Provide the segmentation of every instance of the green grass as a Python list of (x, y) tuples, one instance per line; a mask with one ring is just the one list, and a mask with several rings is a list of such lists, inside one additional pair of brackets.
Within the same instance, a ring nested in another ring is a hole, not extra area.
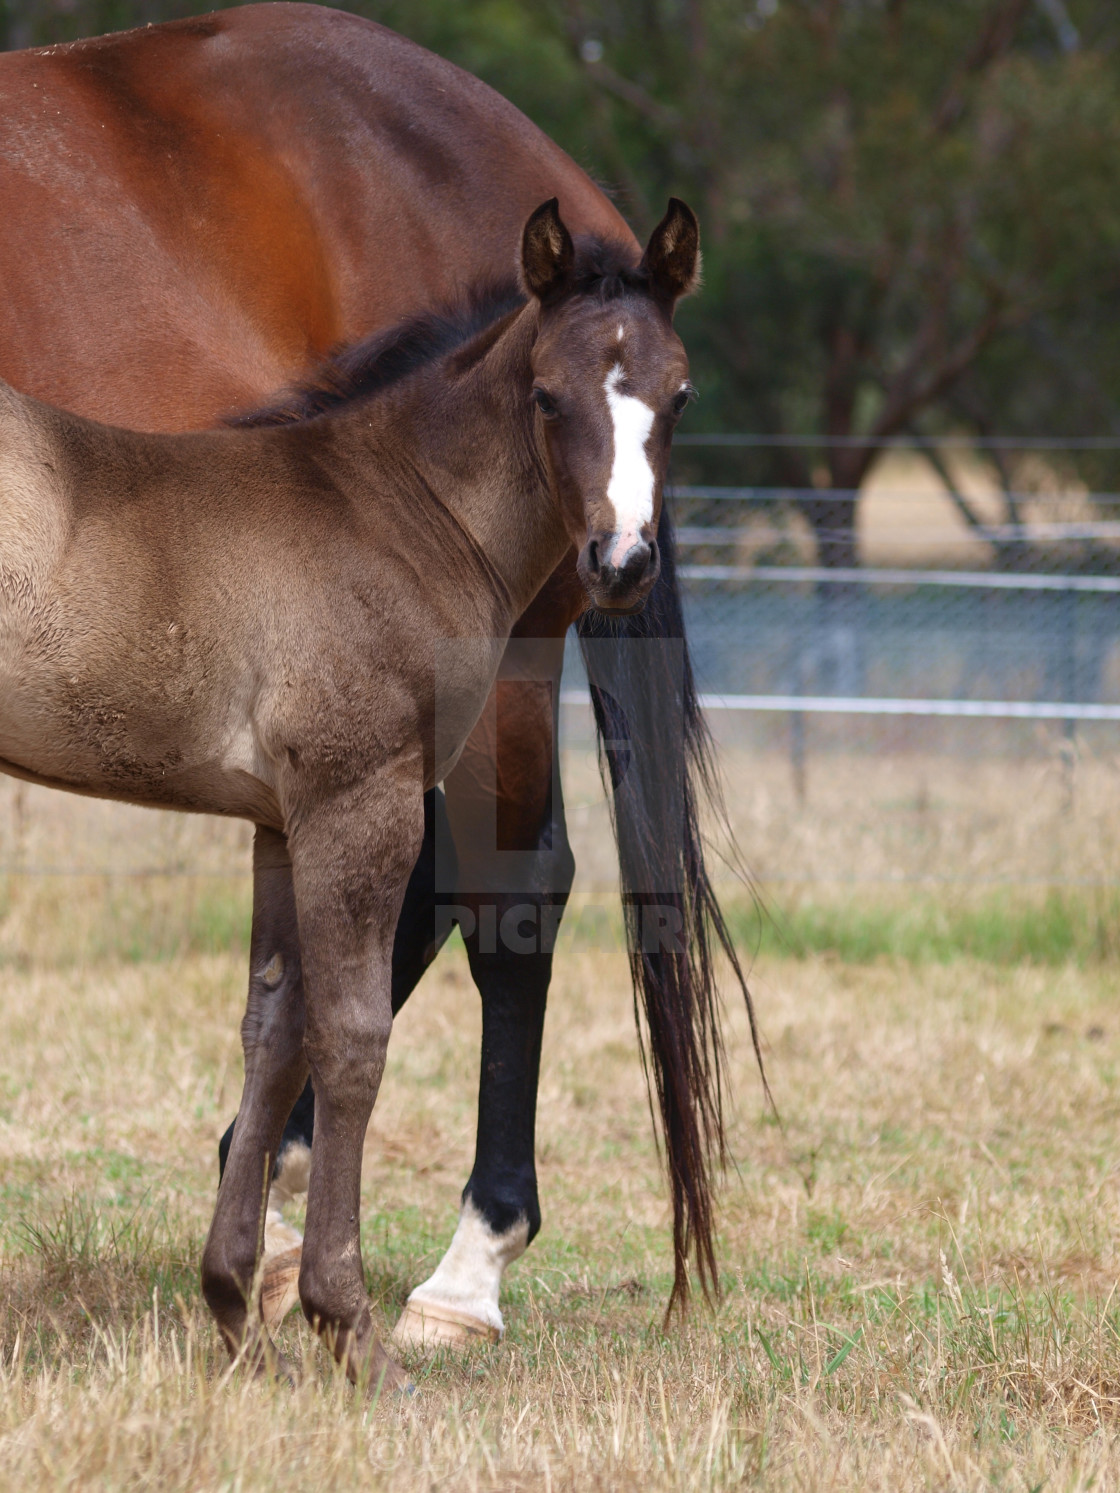
[(64, 877), (0, 876), (0, 968), (63, 968), (120, 962), (142, 964), (187, 956), (226, 953), (242, 956), (248, 952), (251, 914), (251, 883), (249, 877), (183, 873), (151, 876), (99, 875)]
[[(1120, 1036), (1113, 991), (1116, 965), (864, 964), (817, 958), (755, 960), (756, 996), (782, 1127), (764, 1118), (742, 1010), (728, 1007), (729, 1068), (738, 1098), (719, 1219), (720, 1307), (664, 1324), (671, 1270), (665, 1186), (650, 1132), (623, 959), (579, 950), (558, 961), (543, 1061), (537, 1136), (544, 1228), (503, 1286), (506, 1339), (469, 1355), (407, 1356), (418, 1391), (407, 1403), (369, 1407), (340, 1383), (297, 1313), (281, 1329), (282, 1348), (304, 1377), (295, 1392), (232, 1377), (199, 1293), (198, 1262), (214, 1198), (216, 1140), (237, 1103), (243, 959), (223, 954), (7, 972), (0, 981), (0, 1089), (6, 1111), (0, 1131), (0, 1416), (5, 1485), (29, 1489), (306, 1489), (497, 1493), (601, 1488), (681, 1493), (696, 1487), (877, 1493), (1047, 1489), (1065, 1493), (1120, 1487), (1120, 1194), (1115, 1157)], [(461, 948), (450, 948), (400, 1015), (367, 1148), (361, 1214), (366, 1282), (383, 1332), (448, 1244), (474, 1148), (480, 1015)]]
[(741, 902), (730, 906), (729, 920), (739, 947), (762, 954), (801, 958), (826, 954), (847, 963), (862, 964), (885, 958), (921, 964), (945, 963), (964, 956), (1003, 966), (1025, 963), (1087, 967), (1120, 957), (1120, 893), (1110, 890), (1051, 890), (1035, 897), (1018, 889), (970, 890), (958, 888), (942, 896), (912, 891), (894, 898), (851, 889), (842, 900), (783, 900), (780, 891), (770, 895), (766, 913)]
[[(281, 1445), (312, 1469), (308, 1487), (365, 1487), (371, 1450), (387, 1458), (374, 1485), (500, 1489), (542, 1486), (532, 1462), (544, 1454), (558, 1486), (681, 1489), (693, 1486), (775, 1488), (1069, 1488), (1114, 1487), (1120, 1309), (1111, 1295), (1096, 1299), (1060, 1283), (985, 1280), (945, 1230), (934, 1271), (891, 1284), (870, 1284), (787, 1250), (777, 1276), (764, 1269), (724, 1273), (720, 1308), (665, 1327), (659, 1315), (669, 1279), (638, 1256), (575, 1275), (562, 1239), (541, 1239), (533, 1270), (515, 1271), (505, 1298), (510, 1327), (503, 1343), (463, 1359), (443, 1352), (409, 1362), (418, 1394), (408, 1405), (372, 1415), (339, 1384), (296, 1315), (282, 1330), (281, 1344), (306, 1375), (301, 1391), (249, 1402), (228, 1381), (197, 1287), (198, 1234), (184, 1251), (176, 1234), (190, 1227), (154, 1208), (121, 1222), (73, 1200), (54, 1218), (25, 1225), (26, 1253), (4, 1269), (6, 1340), (14, 1346), (12, 1369), (0, 1384), (0, 1421), (13, 1426), (30, 1409), (29, 1435), (12, 1446), (22, 1473), (41, 1489), (57, 1486), (50, 1469), (66, 1443), (54, 1431), (64, 1406), (85, 1464), (111, 1463), (103, 1487), (204, 1486), (177, 1458), (198, 1435), (232, 1478), (219, 1486), (265, 1488), (284, 1472)], [(386, 1325), (393, 1320), (426, 1252), (439, 1249), (437, 1236), (393, 1240), (375, 1215), (363, 1230), (374, 1311)], [(331, 1423), (338, 1465), (330, 1475), (316, 1465), (316, 1428)], [(168, 1429), (158, 1441), (147, 1433), (157, 1421)], [(205, 1419), (221, 1429), (207, 1440)]]
[[(954, 888), (942, 893), (850, 889), (831, 898), (796, 897), (783, 887), (764, 891), (764, 909), (752, 905), (745, 894), (724, 894), (725, 909), (737, 946), (748, 954), (801, 958), (824, 955), (855, 965), (886, 958), (921, 964), (947, 962), (963, 956), (1002, 966), (1024, 963), (1086, 967), (1120, 958), (1120, 892), (1109, 889), (1050, 890), (1036, 894), (1020, 888), (978, 889)], [(180, 876), (146, 878), (96, 877), (68, 879), (65, 884), (14, 878), (0, 879), (0, 968), (62, 967), (119, 962), (138, 964), (201, 954), (247, 954), (252, 894), (248, 877)], [(561, 927), (558, 949), (613, 951), (622, 948), (623, 930), (619, 909), (606, 902), (573, 906)], [(61, 896), (68, 902), (68, 916), (61, 920), (52, 911)]]

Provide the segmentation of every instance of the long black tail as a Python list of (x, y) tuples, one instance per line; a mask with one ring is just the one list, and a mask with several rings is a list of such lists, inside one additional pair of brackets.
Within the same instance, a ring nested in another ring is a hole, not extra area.
[(714, 1245), (714, 1169), (727, 1159), (724, 1119), (724, 1053), (714, 955), (722, 947), (745, 999), (756, 1058), (763, 1069), (754, 1011), (747, 983), (705, 866), (699, 814), (704, 803), (723, 814), (711, 739), (702, 714), (685, 641), (671, 520), (663, 509), (658, 535), (661, 575), (641, 614), (616, 620), (591, 611), (581, 619), (578, 630), (592, 695), (600, 757), (619, 849), (622, 895), (643, 1064), (660, 1116), (673, 1203), (674, 1283), (668, 1309), (688, 1304), (690, 1255), (694, 1251), (704, 1296), (719, 1295)]

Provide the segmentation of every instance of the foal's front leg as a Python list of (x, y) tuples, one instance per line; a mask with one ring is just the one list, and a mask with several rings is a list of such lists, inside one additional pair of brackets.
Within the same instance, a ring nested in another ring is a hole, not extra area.
[[(455, 884), (454, 849), (442, 791), (434, 788), (424, 795), (424, 837), (421, 852), (412, 870), (394, 937), (392, 979), (392, 1003), (394, 1016), (408, 998), (450, 932), (450, 921), (436, 918), (440, 899), (455, 900), (445, 889)], [(298, 1278), (303, 1237), (285, 1221), (279, 1208), (293, 1194), (306, 1193), (314, 1122), (314, 1091), (309, 1078), (280, 1137), (266, 1219), (262, 1262), (261, 1313), (266, 1327), (276, 1328), (298, 1300)], [(295, 907), (289, 879), (287, 896), (281, 904), (275, 897), (266, 901), (270, 917), (260, 932), (260, 950), (252, 965), (275, 976), (283, 972), (298, 975), (298, 936)], [(237, 1122), (230, 1124), (219, 1145), (220, 1176), (224, 1173)], [(295, 960), (281, 951), (294, 950)]]
[(374, 1333), (362, 1266), (359, 1231), (362, 1156), (366, 1131), (383, 1072), (392, 1023), (391, 962), (394, 933), (408, 877), (424, 834), (421, 789), (396, 773), (300, 815), (298, 830), (290, 835), (305, 984), (306, 1017), (304, 1047), (315, 1089), (315, 1119), (305, 1236), (299, 1285), (303, 1313), (328, 1342), (351, 1379), (400, 1388), (408, 1381), (402, 1370), (385, 1352)]

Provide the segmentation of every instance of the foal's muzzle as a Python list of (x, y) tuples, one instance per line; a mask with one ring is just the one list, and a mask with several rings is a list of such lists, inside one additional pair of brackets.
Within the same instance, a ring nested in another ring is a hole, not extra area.
[(660, 573), (661, 562), (656, 539), (639, 539), (618, 556), (619, 540), (615, 534), (596, 534), (589, 538), (579, 556), (577, 567), (582, 584), (595, 607), (604, 612), (629, 613), (641, 610)]

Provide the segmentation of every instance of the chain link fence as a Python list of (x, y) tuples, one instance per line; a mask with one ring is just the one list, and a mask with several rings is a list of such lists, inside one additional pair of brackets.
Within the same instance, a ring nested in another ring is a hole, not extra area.
[[(1090, 492), (1051, 465), (1053, 442), (890, 444), (876, 476), (860, 494), (737, 482), (729, 455), (745, 464), (775, 438), (693, 436), (686, 466), (695, 475), (703, 442), (719, 457), (724, 482), (676, 481), (671, 490), (693, 661), (721, 752), (737, 843), (764, 889), (781, 887), (780, 898), (864, 885), (955, 889), (1030, 888), (1109, 892), (1120, 885), (1120, 816), (1113, 811), (1120, 786), (1120, 494)], [(812, 523), (834, 502), (853, 509), (854, 531), (829, 528), (824, 546)], [(842, 547), (860, 564), (821, 565), (827, 547)], [(566, 697), (572, 720), (580, 709), (574, 657)], [(1027, 474), (1032, 486), (1017, 490), (1004, 480), (1012, 470)], [(1109, 454), (1120, 442), (1093, 439), (1093, 450)]]

